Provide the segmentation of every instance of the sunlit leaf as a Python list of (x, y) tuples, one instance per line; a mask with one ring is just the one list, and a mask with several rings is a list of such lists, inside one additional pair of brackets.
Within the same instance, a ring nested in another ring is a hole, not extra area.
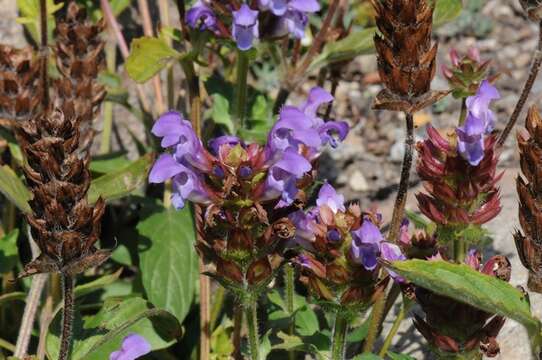
[(20, 210), (23, 212), (27, 213), (31, 211), (28, 201), (31, 200), (32, 196), (30, 192), (22, 181), (11, 168), (7, 165), (0, 166), (0, 192)]
[(130, 54), (125, 64), (126, 69), (130, 77), (137, 82), (142, 83), (146, 82), (166, 66), (173, 60), (181, 58), (181, 54), (172, 48), (162, 39), (151, 37), (143, 37), (132, 40)]

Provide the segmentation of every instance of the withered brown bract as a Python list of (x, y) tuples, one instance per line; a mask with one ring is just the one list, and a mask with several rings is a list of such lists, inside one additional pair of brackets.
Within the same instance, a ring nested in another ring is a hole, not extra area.
[(89, 168), (90, 159), (89, 148), (92, 138), (91, 124), (105, 95), (104, 88), (96, 82), (98, 73), (104, 66), (103, 43), (99, 36), (104, 24), (93, 25), (87, 20), (85, 14), (74, 2), (68, 6), (66, 19), (58, 21), (56, 47), (57, 65), (62, 77), (55, 81), (51, 105), (29, 119), (16, 123), (16, 134), (26, 161), (24, 172), (28, 186), (34, 196), (30, 203), (32, 213), (26, 215), (32, 234), (41, 251), (40, 256), (25, 267), (21, 277), (43, 272), (57, 271), (71, 276), (102, 263), (109, 257), (109, 250), (96, 250), (95, 245), (99, 239), (101, 219), (105, 208), (105, 202), (100, 198), (93, 207), (87, 203), (87, 194), (91, 180)]
[(38, 60), (31, 48), (19, 49), (15, 49), (9, 46), (0, 44), (0, 120), (8, 122), (26, 120), (38, 111), (40, 107), (41, 93), (39, 77), (40, 68)]
[[(431, 81), (435, 75), (436, 65), (437, 44), (432, 42), (431, 37), (434, 2), (426, 0), (372, 0), (376, 13), (376, 22), (379, 32), (375, 35), (374, 40), (377, 53), (379, 74), (385, 86), (388, 91), (377, 95), (375, 108), (409, 112), (414, 111), (422, 107), (417, 98), (429, 92)], [(436, 101), (440, 98), (436, 93), (421, 100), (424, 106)], [(390, 102), (392, 95), (395, 100)]]
[(520, 160), (522, 175), (517, 176), (517, 189), (519, 197), (519, 220), (523, 233), (518, 230), (514, 235), (517, 249), (522, 263), (529, 271), (528, 287), (532, 291), (542, 293), (542, 118), (534, 104), (529, 110), (526, 122), (526, 128), (518, 132), (517, 137), (520, 153)]
[(542, 20), (542, 1), (540, 0), (518, 0), (530, 19), (537, 22)]

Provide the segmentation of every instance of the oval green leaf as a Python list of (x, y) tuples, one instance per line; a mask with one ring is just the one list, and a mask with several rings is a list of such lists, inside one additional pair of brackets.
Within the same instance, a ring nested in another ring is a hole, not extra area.
[(130, 54), (126, 61), (125, 67), (129, 76), (138, 83), (143, 83), (149, 80), (166, 66), (173, 60), (180, 58), (181, 54), (169, 46), (163, 39), (151, 37), (142, 37), (132, 41)]
[(388, 267), (418, 286), (428, 289), (438, 294), (463, 302), (490, 313), (495, 313), (517, 321), (524, 325), (530, 333), (539, 332), (540, 322), (531, 314), (529, 302), (523, 293), (508, 283), (496, 278), (481, 273), (464, 264), (459, 265), (443, 261), (410, 260), (406, 261), (398, 261), (388, 264)]
[(188, 312), (192, 302), (195, 288), (195, 280), (197, 272), (197, 256), (194, 248), (195, 234), (192, 213), (188, 208), (179, 211), (161, 208), (138, 224), (140, 265), (142, 282), (148, 298), (153, 304), (174, 314), (181, 323)]

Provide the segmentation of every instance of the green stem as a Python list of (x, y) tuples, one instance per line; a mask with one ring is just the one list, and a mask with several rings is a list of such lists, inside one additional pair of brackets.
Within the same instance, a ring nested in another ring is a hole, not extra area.
[(259, 339), (258, 335), (257, 312), (257, 297), (253, 294), (249, 294), (245, 300), (244, 309), (246, 316), (248, 331), (248, 336), (250, 356), (251, 360), (260, 360), (259, 355)]
[(341, 360), (345, 359), (346, 341), (346, 337), (348, 329), (348, 321), (346, 317), (339, 312), (336, 316), (333, 332), (332, 344), (331, 351), (331, 360)]
[(15, 350), (15, 345), (1, 338), (0, 339), (0, 348), (3, 348), (9, 351), (14, 352)]
[[(285, 273), (284, 276), (286, 295), (286, 303), (287, 311), (290, 316), (289, 329), (289, 335), (293, 336), (295, 331), (294, 310), (294, 285), (295, 279), (294, 268), (290, 264), (286, 264), (284, 268)], [(295, 360), (295, 350), (288, 350), (288, 358), (291, 360)]]
[(466, 98), (463, 98), (462, 101), (461, 111), (459, 121), (459, 126), (462, 126), (464, 123), (466, 119), (467, 113)]
[(238, 51), (237, 68), (237, 78), (235, 92), (235, 102), (233, 112), (236, 128), (236, 129), (240, 129), (245, 127), (245, 122), (247, 102), (248, 85), (247, 82), (249, 66), (249, 57), (246, 51)]
[(372, 353), (375, 342), (381, 329), (382, 320), (385, 308), (386, 302), (386, 298), (385, 293), (381, 293), (376, 300), (373, 305), (371, 315), (371, 320), (368, 332), (363, 348), (363, 352)]
[(465, 242), (463, 238), (457, 237), (459, 238), (454, 238), (453, 243), (453, 256), (455, 261), (459, 263), (463, 262), (465, 258), (467, 250), (467, 247)]
[(209, 328), (211, 332), (215, 329), (218, 319), (224, 304), (225, 297), (225, 293), (226, 289), (221, 286), (219, 286), (216, 290), (213, 296), (214, 298), (210, 316), (210, 323)]
[(404, 303), (391, 328), (389, 332), (379, 353), (379, 357), (385, 358), (386, 355), (394, 337), (396, 335), (399, 328), (401, 324), (412, 305), (412, 302)]

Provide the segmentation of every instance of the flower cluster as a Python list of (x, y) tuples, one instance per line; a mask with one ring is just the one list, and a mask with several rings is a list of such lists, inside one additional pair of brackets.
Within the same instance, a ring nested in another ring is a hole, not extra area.
[(335, 146), (347, 136), (348, 123), (334, 121), (326, 122), (317, 116), (317, 108), (332, 101), (333, 97), (323, 89), (317, 87), (311, 90), (307, 101), (300, 106), (285, 106), (280, 113), (278, 120), (270, 131), (266, 145), (246, 144), (236, 136), (223, 136), (210, 140), (207, 149), (193, 131), (191, 124), (175, 112), (167, 112), (154, 125), (152, 132), (162, 138), (161, 146), (172, 151), (161, 155), (152, 168), (149, 177), (150, 183), (161, 183), (171, 178), (173, 188), (172, 203), (177, 208), (182, 208), (189, 201), (206, 206), (205, 220), (206, 226), (204, 240), (197, 246), (203, 256), (217, 265), (217, 273), (235, 283), (242, 282), (244, 278), (266, 280), (272, 265), (268, 257), (280, 238), (287, 239), (293, 229), (287, 217), (288, 208), (296, 202), (303, 204), (305, 197), (304, 189), (312, 183), (313, 171), (312, 163), (316, 160), (326, 144)]
[[(254, 9), (244, 3), (236, 9), (222, 6), (215, 10), (216, 4), (203, 0), (199, 0), (187, 11), (185, 21), (191, 29), (207, 30), (224, 37), (230, 37), (230, 33), (223, 22), (231, 22), (231, 36), (239, 49), (245, 51), (251, 49), (255, 40), (260, 39), (260, 15), (264, 12), (268, 11), (278, 18), (277, 26), (272, 32), (281, 36), (289, 32), (295, 38), (300, 39), (304, 37), (306, 27), (308, 23), (308, 14), (314, 13), (320, 10), (320, 3), (316, 0), (258, 0), (258, 9)], [(224, 19), (218, 16), (219, 12), (226, 15)]]
[(488, 109), (489, 101), (499, 95), (488, 82), (483, 82), (479, 90), (475, 96), (467, 98), (468, 115), (464, 125), (456, 129), (456, 138), (446, 139), (430, 125), (427, 129), (428, 138), (424, 141), (417, 144), (417, 149), (419, 156), (417, 167), (418, 174), (425, 183), (426, 193), (417, 194), (420, 210), (433, 221), (440, 225), (471, 224), (481, 225), (495, 217), (501, 209), (498, 189), (496, 185), (502, 175), (497, 175), (496, 167), (498, 159), (495, 149), (495, 138), (491, 135), (485, 135), (493, 128), (494, 120), (494, 114)]
[[(464, 358), (479, 358), (480, 349), (484, 355), (490, 357), (496, 356), (500, 350), (496, 338), (505, 321), (503, 317), (491, 314), (446, 297), (438, 295), (426, 289), (419, 287), (415, 287), (415, 300), (421, 307), (425, 315), (425, 319), (415, 314), (414, 324), (440, 358), (451, 358), (459, 353), (463, 355), (472, 353), (472, 357)], [(471, 249), (464, 262), (475, 270), (487, 275), (499, 278), (504, 281), (509, 281), (511, 272), (510, 262), (504, 256), (493, 256), (483, 265), (480, 253)]]
[(343, 196), (338, 194), (332, 186), (325, 183), (318, 193), (317, 206), (306, 213), (300, 210), (290, 215), (290, 219), (296, 227), (294, 242), (303, 249), (294, 261), (300, 268), (303, 275), (302, 279), (317, 299), (327, 302), (337, 303), (342, 306), (357, 306), (366, 307), (370, 305), (376, 293), (384, 290), (388, 279), (380, 277), (380, 267), (377, 260), (379, 257), (391, 261), (406, 259), (397, 245), (386, 242), (379, 228), (381, 220), (380, 215), (367, 212), (363, 214), (358, 205), (345, 206)]

